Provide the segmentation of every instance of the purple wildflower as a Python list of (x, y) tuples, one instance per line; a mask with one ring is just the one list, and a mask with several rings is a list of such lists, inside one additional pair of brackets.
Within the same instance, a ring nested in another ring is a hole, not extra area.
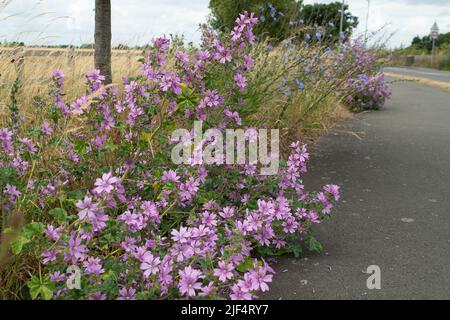
[(120, 182), (120, 179), (116, 177), (112, 176), (112, 172), (108, 172), (110, 173), (103, 174), (101, 180), (100, 178), (96, 179), (95, 185), (96, 187), (94, 190), (95, 193), (98, 194), (106, 193), (109, 194), (113, 191), (116, 184)]
[(176, 59), (183, 65), (188, 65), (189, 63), (189, 58), (188, 54), (182, 51), (180, 51), (175, 54)]
[(50, 249), (52, 250), (45, 251), (42, 255), (43, 258), (42, 263), (46, 265), (48, 264), (56, 261), (57, 257), (58, 250), (56, 249)]
[(105, 271), (102, 267), (101, 261), (100, 258), (93, 257), (89, 257), (83, 264), (83, 265), (85, 269), (85, 274), (92, 275), (99, 275), (105, 272)]
[(193, 269), (190, 265), (183, 270), (179, 272), (180, 280), (178, 286), (179, 290), (182, 295), (187, 295), (188, 297), (192, 297), (196, 296), (196, 290), (200, 290), (202, 287), (202, 283), (197, 281), (203, 276), (200, 270)]
[(144, 271), (144, 276), (148, 278), (151, 275), (157, 274), (159, 270), (159, 266), (161, 261), (159, 257), (155, 257), (151, 252), (147, 252), (144, 254), (143, 261), (141, 264), (140, 269)]
[(92, 198), (88, 196), (85, 196), (84, 200), (81, 200), (76, 203), (76, 207), (80, 210), (78, 214), (79, 219), (81, 220), (87, 217), (87, 218), (92, 219), (95, 217), (96, 213), (99, 209), (97, 204), (92, 202)]
[(178, 183), (180, 178), (174, 170), (170, 170), (164, 172), (162, 177), (161, 180), (162, 183), (171, 182)]
[(55, 241), (55, 242), (59, 240), (60, 239), (63, 232), (64, 231), (60, 228), (55, 228), (51, 225), (47, 225), (45, 232), (46, 236), (51, 240)]
[(227, 219), (229, 219), (233, 217), (234, 215), (234, 208), (230, 207), (225, 207), (219, 214), (222, 218)]
[(53, 130), (50, 125), (46, 122), (43, 125), (42, 123), (41, 129), (42, 133), (47, 136), (50, 136), (53, 132)]
[(214, 269), (214, 275), (218, 277), (221, 282), (226, 282), (226, 280), (232, 279), (234, 275), (233, 274), (234, 267), (231, 263), (227, 263), (224, 261), (219, 261), (218, 266), (218, 268)]
[(101, 75), (101, 74), (100, 70), (96, 69), (95, 70), (91, 70), (86, 74), (86, 78), (92, 83), (100, 83), (105, 80), (105, 76)]
[(329, 193), (334, 197), (335, 201), (339, 201), (340, 197), (340, 187), (336, 185), (325, 185), (323, 189), (324, 191)]
[(76, 263), (76, 262), (81, 260), (81, 261), (85, 260), (87, 251), (87, 246), (83, 244), (81, 238), (72, 233), (68, 242), (69, 255), (68, 257), (71, 261), (72, 263)]
[(247, 86), (247, 79), (241, 74), (239, 73), (235, 75), (234, 79), (238, 88), (239, 88), (241, 92), (244, 92)]
[(118, 300), (135, 300), (136, 289), (132, 288), (129, 288), (128, 290), (124, 287), (119, 290), (120, 297), (116, 299)]

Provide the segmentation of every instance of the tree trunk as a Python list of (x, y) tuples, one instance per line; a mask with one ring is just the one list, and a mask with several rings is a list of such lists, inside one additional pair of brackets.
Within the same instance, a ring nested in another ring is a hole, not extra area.
[(111, 40), (112, 36), (111, 29), (111, 0), (96, 0), (95, 3), (95, 68), (100, 70), (102, 75), (106, 77), (105, 84), (112, 84), (111, 56)]

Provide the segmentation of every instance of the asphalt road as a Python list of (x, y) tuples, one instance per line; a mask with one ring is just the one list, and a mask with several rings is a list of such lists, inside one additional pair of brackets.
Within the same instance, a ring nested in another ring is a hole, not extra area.
[[(393, 84), (393, 97), (382, 111), (360, 114), (321, 139), (313, 154), (310, 172), (306, 178), (307, 188), (314, 190), (327, 183), (336, 183), (342, 186), (342, 201), (335, 212), (334, 218), (316, 227), (317, 238), (323, 245), (325, 250), (322, 254), (306, 253), (299, 259), (289, 256), (278, 258), (275, 266), (277, 273), (269, 293), (262, 294), (260, 298), (273, 299), (450, 299), (450, 92), (432, 88), (409, 82), (402, 82)], [(381, 268), (381, 290), (368, 290), (366, 283), (369, 275), (364, 273), (371, 264)]]
[(437, 81), (446, 82), (450, 83), (450, 71), (442, 71), (430, 69), (422, 68), (417, 68), (395, 67), (388, 67), (384, 69), (385, 71), (402, 75), (406, 76), (410, 76), (424, 78)]

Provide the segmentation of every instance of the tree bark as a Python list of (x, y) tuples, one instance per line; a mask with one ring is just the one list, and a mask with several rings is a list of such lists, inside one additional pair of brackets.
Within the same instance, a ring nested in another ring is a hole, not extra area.
[(112, 84), (111, 53), (111, 41), (112, 37), (111, 28), (111, 0), (96, 0), (95, 3), (95, 68), (100, 70), (102, 75), (106, 77), (105, 84)]

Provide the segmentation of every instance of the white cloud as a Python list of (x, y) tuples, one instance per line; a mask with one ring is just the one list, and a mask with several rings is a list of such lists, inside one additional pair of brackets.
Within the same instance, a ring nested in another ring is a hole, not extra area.
[[(94, 30), (94, 0), (13, 0), (6, 8), (0, 8), (0, 40), (18, 40), (36, 44), (46, 44), (71, 43), (76, 44), (92, 42)], [(164, 34), (184, 34), (187, 40), (196, 42), (199, 38), (198, 25), (206, 20), (209, 11), (208, 6), (209, 0), (112, 0), (113, 8), (113, 43), (142, 44), (148, 42), (151, 38)], [(441, 32), (450, 32), (450, 0), (371, 0), (371, 6), (369, 24), (369, 32), (375, 31), (384, 26), (387, 33), (395, 32), (389, 44), (391, 46), (408, 45), (415, 35), (424, 35), (428, 33), (432, 24), (436, 20), (441, 28)], [(357, 31), (363, 34), (366, 24), (367, 0), (346, 0), (352, 13), (360, 18), (360, 25)], [(339, 0), (304, 0), (305, 3), (321, 2), (327, 3)]]
[[(51, 44), (68, 43), (79, 44), (93, 41), (94, 27), (94, 0), (72, 0), (68, 1), (56, 0), (42, 0), (38, 1), (26, 0), (14, 0), (4, 8), (0, 8), (0, 40), (16, 40), (36, 44), (53, 43)], [(198, 25), (205, 21), (209, 13), (208, 0), (192, 0), (188, 1), (180, 0), (130, 0), (124, 1), (112, 0), (113, 43), (144, 44), (154, 37), (164, 34), (184, 34), (188, 41), (198, 41), (200, 36), (198, 32)]]
[[(445, 0), (371, 0), (369, 20), (368, 26), (369, 32), (374, 32), (384, 27), (383, 32), (393, 35), (388, 45), (392, 47), (396, 47), (402, 45), (409, 45), (413, 37), (417, 35), (423, 36), (428, 34), (434, 21), (438, 23), (442, 32), (450, 32), (450, 0)], [(352, 14), (359, 17), (360, 23), (357, 32), (363, 34), (365, 30), (368, 5), (367, 0), (346, 0)], [(324, 0), (320, 1), (312, 0), (305, 0), (304, 3), (312, 3), (316, 2), (327, 3), (333, 2), (338, 0)]]

